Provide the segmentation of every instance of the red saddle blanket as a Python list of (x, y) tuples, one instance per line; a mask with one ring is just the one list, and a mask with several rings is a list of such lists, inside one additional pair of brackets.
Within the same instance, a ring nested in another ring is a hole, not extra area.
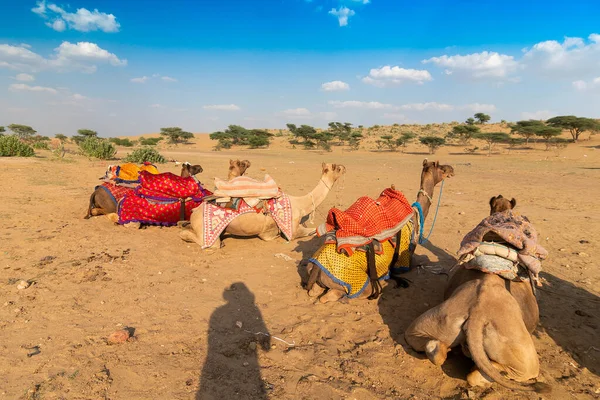
[(413, 210), (410, 204), (401, 192), (388, 188), (375, 200), (365, 196), (360, 198), (345, 211), (334, 208), (330, 209), (325, 223), (318, 227), (317, 234), (321, 236), (331, 231), (335, 231), (339, 251), (344, 250), (351, 256), (354, 248), (370, 243), (374, 239), (383, 241), (391, 238), (406, 224), (413, 214)]
[(120, 225), (132, 222), (139, 222), (144, 224), (170, 226), (175, 225), (181, 220), (181, 200), (185, 199), (183, 220), (189, 220), (192, 210), (201, 204), (204, 197), (213, 194), (204, 188), (193, 176), (184, 178), (171, 173), (153, 174), (146, 171), (140, 171), (140, 185), (130, 193), (125, 196), (119, 204), (118, 212)]

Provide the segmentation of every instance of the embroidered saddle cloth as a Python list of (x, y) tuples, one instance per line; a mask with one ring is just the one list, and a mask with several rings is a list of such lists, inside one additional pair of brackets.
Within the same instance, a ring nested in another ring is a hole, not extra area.
[(371, 243), (374, 239), (383, 242), (391, 238), (409, 221), (413, 214), (413, 210), (410, 204), (402, 193), (387, 187), (376, 200), (366, 197), (361, 197), (345, 211), (334, 208), (329, 210), (326, 222), (317, 228), (317, 236), (322, 236), (331, 231), (335, 231), (338, 251), (344, 251), (351, 256), (355, 248)]

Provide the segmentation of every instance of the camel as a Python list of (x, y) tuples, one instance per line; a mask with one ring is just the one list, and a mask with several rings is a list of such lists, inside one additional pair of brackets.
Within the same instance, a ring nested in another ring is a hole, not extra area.
[(539, 376), (539, 361), (531, 335), (539, 321), (539, 309), (530, 283), (505, 280), (499, 276), (461, 267), (450, 279), (443, 303), (427, 311), (416, 319), (405, 332), (405, 339), (412, 348), (419, 352), (424, 352), (433, 364), (440, 366), (445, 362), (448, 351), (455, 346), (461, 345), (464, 353), (473, 359), (476, 366), (467, 376), (467, 382), (472, 386), (485, 386), (494, 381), (510, 389), (532, 391), (542, 393), (550, 391), (549, 385), (539, 382), (531, 384), (522, 383)]
[(506, 198), (504, 198), (501, 194), (491, 198), (489, 202), (490, 208), (490, 215), (495, 213), (513, 209), (516, 205), (516, 199), (509, 200)]
[(245, 160), (241, 161), (238, 159), (234, 161), (234, 160), (230, 159), (230, 163), (228, 176), (228, 180), (230, 180), (236, 177), (243, 176), (248, 168), (252, 165), (251, 164), (249, 160)]
[[(303, 196), (289, 196), (292, 210), (293, 227), (292, 231), (293, 235), (292, 239), (309, 236), (315, 233), (315, 229), (306, 227), (300, 224), (311, 214), (315, 212), (316, 208), (323, 202), (336, 181), (346, 172), (346, 168), (342, 165), (322, 163), (322, 176), (314, 189), (309, 193)], [(225, 228), (224, 233), (236, 236), (247, 237), (258, 236), (261, 240), (270, 241), (280, 236), (280, 230), (272, 217), (263, 213), (249, 213), (238, 216)], [(205, 202), (193, 211), (190, 220), (189, 228), (181, 231), (180, 236), (184, 241), (197, 243), (204, 248), (203, 236), (203, 213)], [(221, 247), (221, 239), (218, 239), (210, 248), (217, 249)]]
[[(455, 175), (452, 165), (440, 165), (438, 161), (432, 162), (428, 162), (426, 158), (423, 162), (423, 167), (421, 175), (421, 182), (416, 201), (420, 204), (423, 211), (423, 221), (427, 216), (432, 202), (432, 198), (434, 191), (434, 187), (445, 179)], [(310, 262), (307, 268), (309, 274), (309, 278), (305, 288), (308, 292), (309, 296), (314, 297), (321, 296), (318, 301), (325, 303), (333, 301), (337, 301), (346, 295), (347, 291), (344, 287), (334, 281), (317, 266)], [(373, 292), (373, 287), (370, 280), (361, 294), (355, 298), (362, 299), (370, 297)], [(414, 227), (418, 227), (418, 216), (414, 211), (411, 221)], [(415, 249), (416, 243), (410, 247), (411, 259)]]
[[(92, 194), (90, 197), (88, 209), (87, 213), (84, 219), (88, 219), (93, 216), (113, 214), (117, 212), (117, 204), (109, 194), (102, 188), (98, 187)], [(193, 176), (204, 171), (200, 165), (192, 165), (189, 163), (183, 163), (180, 176), (185, 178), (186, 177)]]

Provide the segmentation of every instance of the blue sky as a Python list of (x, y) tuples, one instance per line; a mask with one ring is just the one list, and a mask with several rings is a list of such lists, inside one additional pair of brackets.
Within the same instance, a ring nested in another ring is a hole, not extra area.
[(600, 86), (600, 2), (574, 0), (568, 3), (553, 1), (473, 1), (331, 0), (195, 1), (77, 0), (68, 3), (0, 0), (0, 120), (0, 125), (19, 123), (31, 125), (44, 135), (73, 134), (79, 128), (96, 129), (102, 136), (131, 135), (155, 132), (166, 126), (179, 126), (192, 132), (211, 132), (235, 123), (248, 127), (284, 128), (287, 121), (325, 127), (329, 121), (346, 121), (361, 125), (463, 120), (479, 111), (491, 114), (494, 120), (541, 119), (564, 113), (598, 118)]

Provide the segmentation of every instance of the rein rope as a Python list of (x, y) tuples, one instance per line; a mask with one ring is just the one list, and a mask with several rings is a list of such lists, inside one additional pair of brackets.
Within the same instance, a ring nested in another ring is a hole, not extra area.
[[(429, 232), (426, 238), (423, 238), (424, 228), (424, 218), (423, 211), (420, 204), (415, 201), (412, 205), (416, 210), (418, 215), (419, 223), (419, 236), (418, 243), (421, 245), (427, 243), (433, 231), (436, 221), (439, 209), (443, 191), (445, 180), (443, 180), (440, 189), (440, 193), (438, 198), (438, 202), (435, 213), (433, 221)], [(430, 196), (426, 194), (426, 195), (432, 204), (433, 202)], [(422, 189), (418, 192), (420, 193), (423, 192)]]

